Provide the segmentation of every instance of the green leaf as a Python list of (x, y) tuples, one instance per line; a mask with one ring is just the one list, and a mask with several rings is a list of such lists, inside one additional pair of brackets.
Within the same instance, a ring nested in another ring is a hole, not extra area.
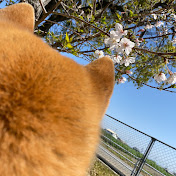
[(78, 17), (81, 18), (83, 20), (85, 19), (81, 16)]
[(116, 14), (117, 18), (120, 20), (121, 20), (121, 16), (117, 13)]
[(133, 17), (134, 15), (132, 11), (130, 9), (129, 13), (129, 17)]
[(94, 22), (95, 18), (92, 14), (90, 22)]
[(106, 21), (106, 16), (104, 16), (101, 21), (102, 23), (106, 25), (107, 24)]
[(62, 38), (62, 35), (63, 34), (59, 35), (59, 39), (61, 42)]
[(78, 55), (77, 51), (72, 48), (71, 50), (73, 51), (71, 53), (76, 56)]
[(69, 43), (68, 44), (67, 42), (66, 47), (70, 49), (74, 47)]
[(68, 42), (70, 42), (69, 37), (67, 31), (66, 33), (66, 37), (65, 38), (66, 42), (70, 43)]
[(71, 37), (70, 40), (71, 43), (73, 41), (73, 37)]
[(172, 84), (174, 85), (171, 85), (171, 88), (176, 88), (176, 84)]

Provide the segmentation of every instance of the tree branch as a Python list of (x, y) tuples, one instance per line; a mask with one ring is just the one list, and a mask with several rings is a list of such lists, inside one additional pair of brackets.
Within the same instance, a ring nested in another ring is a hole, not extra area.
[(176, 53), (168, 52), (165, 53), (161, 52), (154, 52), (146, 49), (134, 47), (133, 49), (146, 52), (147, 53), (156, 54), (154, 55), (162, 56), (166, 56), (168, 55), (172, 56), (176, 56)]
[[(99, 0), (96, 4), (96, 10), (99, 10), (103, 8), (106, 10), (108, 8), (112, 10), (118, 10), (122, 12), (124, 11), (123, 8), (123, 6), (119, 6), (115, 4), (113, 4), (111, 3), (115, 0), (113, 0), (110, 2), (107, 0), (105, 0), (100, 4)], [(48, 20), (56, 22), (59, 22), (64, 21), (70, 19), (70, 17), (69, 16), (65, 16), (57, 14), (56, 16), (56, 14), (52, 14)], [(38, 27), (38, 29), (47, 33), (50, 28), (53, 24), (53, 23), (44, 22), (43, 25)], [(83, 10), (85, 14), (88, 14), (90, 9), (92, 8), (89, 6), (87, 6), (85, 7), (80, 8), (80, 10)], [(100, 13), (104, 13), (103, 9)], [(95, 18), (100, 15), (98, 14), (97, 14)], [(45, 33), (43, 33), (43, 36), (45, 36)]]
[(48, 13), (47, 12), (41, 0), (39, 0), (39, 2), (42, 8), (44, 13)]
[(58, 7), (62, 0), (58, 0), (58, 2), (50, 8), (48, 12), (44, 14), (43, 15), (37, 22), (36, 20), (35, 27), (35, 28), (43, 21), (44, 21), (46, 17), (52, 13), (53, 13), (54, 10)]
[(92, 24), (87, 21), (84, 20), (78, 17), (72, 16), (73, 15), (68, 15), (56, 12), (54, 12), (52, 13), (58, 15), (63, 16), (69, 18), (76, 19), (74, 20), (80, 21), (88, 25), (89, 26), (90, 26), (96, 29), (102, 33), (108, 36), (109, 37), (110, 37), (109, 33), (106, 32)]

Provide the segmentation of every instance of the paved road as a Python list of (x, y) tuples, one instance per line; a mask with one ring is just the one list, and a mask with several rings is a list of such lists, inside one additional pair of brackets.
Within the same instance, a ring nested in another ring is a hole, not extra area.
[[(97, 153), (97, 154), (103, 158), (108, 162), (114, 167), (126, 176), (130, 176), (131, 172), (132, 172), (133, 168), (127, 164), (122, 160), (120, 159), (112, 153), (100, 145), (98, 148)], [(138, 176), (142, 176), (141, 174)]]

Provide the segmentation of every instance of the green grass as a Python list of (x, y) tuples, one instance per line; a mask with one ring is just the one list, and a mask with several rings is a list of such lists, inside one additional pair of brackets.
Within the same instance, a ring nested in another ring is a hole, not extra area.
[(95, 160), (94, 164), (88, 172), (88, 176), (119, 176), (113, 172), (106, 166), (98, 160)]

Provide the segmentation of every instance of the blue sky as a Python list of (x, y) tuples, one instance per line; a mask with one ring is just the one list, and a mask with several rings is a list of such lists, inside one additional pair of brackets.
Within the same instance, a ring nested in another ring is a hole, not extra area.
[(139, 89), (135, 88), (132, 83), (126, 83), (124, 84), (116, 85), (114, 91), (109, 108), (108, 107), (107, 113), (128, 124), (154, 137), (175, 147), (176, 147), (176, 139), (175, 141), (176, 127), (175, 102), (176, 94), (166, 92), (153, 89), (146, 87)]
[[(176, 132), (176, 108), (175, 106), (176, 94), (158, 90), (150, 88), (145, 86), (138, 90), (132, 83), (125, 83), (123, 84), (115, 85), (114, 91), (111, 99), (110, 104), (107, 110), (107, 114), (111, 115), (119, 120), (128, 124), (166, 143), (176, 148), (176, 142), (175, 138)], [(70, 54), (63, 54), (72, 58), (81, 64), (86, 64), (87, 62)]]

